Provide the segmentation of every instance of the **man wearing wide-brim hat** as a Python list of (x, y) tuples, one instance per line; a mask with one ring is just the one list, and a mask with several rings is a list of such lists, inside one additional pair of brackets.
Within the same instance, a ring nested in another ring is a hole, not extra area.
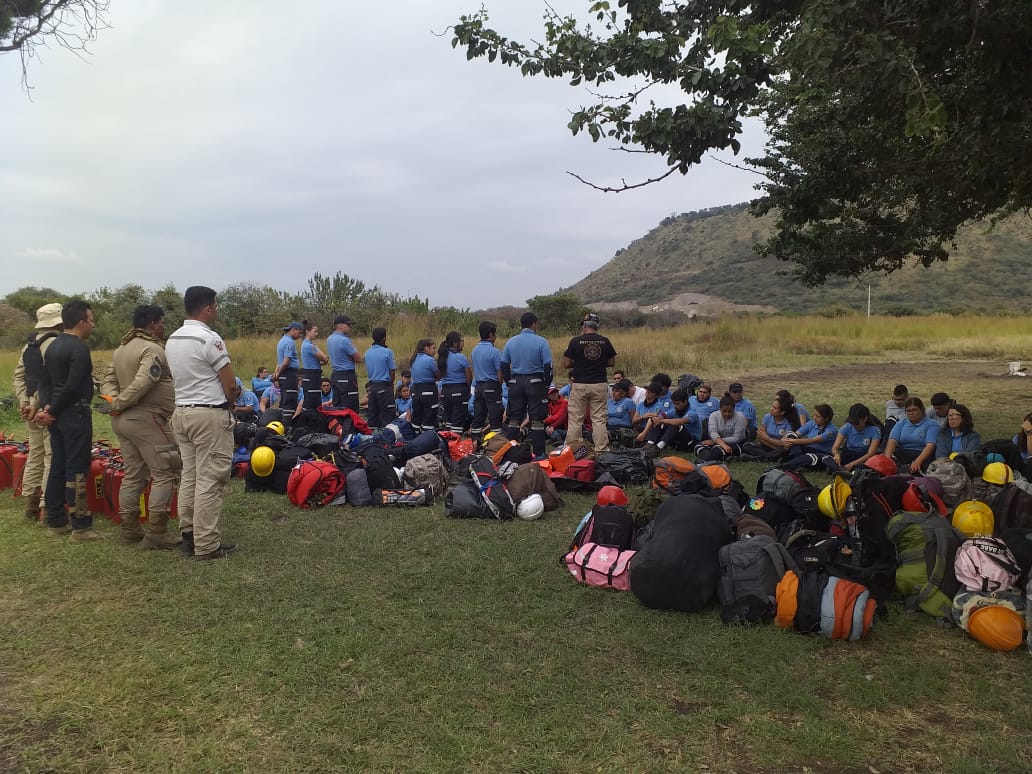
[[(20, 355), (15, 370), (12, 385), (22, 419), (26, 420), (26, 432), (29, 448), (21, 484), (22, 495), (25, 503), (25, 517), (34, 523), (39, 523), (43, 486), (49, 474), (51, 455), (49, 431), (31, 421), (39, 409), (38, 382), (47, 348), (63, 329), (60, 303), (48, 303), (36, 310), (36, 326)], [(29, 361), (27, 373), (26, 364), (26, 353)]]

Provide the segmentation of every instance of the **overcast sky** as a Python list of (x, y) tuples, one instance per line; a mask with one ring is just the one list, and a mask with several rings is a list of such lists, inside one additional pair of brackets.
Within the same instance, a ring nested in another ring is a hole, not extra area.
[[(750, 200), (757, 177), (710, 161), (691, 174), (620, 195), (597, 193), (566, 174), (568, 169), (603, 185), (652, 177), (665, 171), (656, 157), (615, 152), (568, 132), (569, 113), (592, 98), (560, 81), (532, 78), (452, 49), (447, 25), (479, 7), (481, 0), (399, 0), (382, 4), (302, 0), (291, 6), (265, 0), (112, 0), (110, 22), (85, 61), (54, 47), (30, 64), (31, 99), (24, 90), (17, 55), (0, 57), (0, 296), (24, 285), (50, 286), (67, 294), (135, 282), (151, 290), (173, 282), (180, 291), (195, 283), (219, 288), (247, 280), (298, 292), (314, 272), (339, 272), (404, 295), (429, 297), (431, 304), (477, 308), (514, 303), (573, 284), (670, 214)], [(543, 5), (533, 0), (486, 0), (493, 28), (518, 39), (540, 35)], [(589, 0), (558, 0), (556, 10), (582, 14)], [(745, 137), (745, 155), (758, 155), (763, 137)]]

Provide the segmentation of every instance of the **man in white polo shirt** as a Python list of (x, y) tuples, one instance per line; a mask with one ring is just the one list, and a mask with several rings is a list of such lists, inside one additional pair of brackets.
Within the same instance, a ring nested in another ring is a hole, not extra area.
[(166, 342), (166, 357), (173, 375), (176, 407), (171, 422), (180, 449), (183, 465), (178, 507), (183, 541), (181, 547), (182, 552), (201, 560), (222, 558), (236, 551), (237, 545), (223, 543), (218, 528), (225, 484), (230, 479), (233, 450), (233, 405), (240, 391), (222, 338), (209, 327), (218, 317), (215, 291), (205, 286), (191, 286), (184, 293), (185, 320), (183, 326), (171, 335)]

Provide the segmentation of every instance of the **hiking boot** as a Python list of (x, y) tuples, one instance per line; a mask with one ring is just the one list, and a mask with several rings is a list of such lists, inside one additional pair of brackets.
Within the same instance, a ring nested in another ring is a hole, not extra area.
[(240, 548), (235, 544), (221, 544), (218, 548), (211, 552), (203, 554), (195, 554), (194, 559), (200, 561), (220, 559), (227, 557), (237, 552)]
[(63, 536), (73, 531), (70, 524), (66, 524), (59, 527), (47, 527), (47, 534), (51, 536)]
[(143, 550), (171, 550), (181, 546), (181, 541), (166, 533), (145, 533), (140, 544)]
[(184, 556), (193, 556), (194, 550), (193, 531), (185, 531), (181, 533), (181, 541), (179, 545), (179, 549)]
[(144, 539), (145, 535), (142, 531), (130, 531), (122, 530), (119, 535), (119, 542), (126, 545), (135, 545)]
[(73, 542), (92, 542), (106, 539), (104, 535), (91, 528), (73, 531), (69, 539)]

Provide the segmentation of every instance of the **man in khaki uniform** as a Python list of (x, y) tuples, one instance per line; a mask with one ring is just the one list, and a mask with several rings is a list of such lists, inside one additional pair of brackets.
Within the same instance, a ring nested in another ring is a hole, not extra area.
[[(21, 416), (25, 421), (29, 450), (22, 481), (22, 495), (25, 501), (25, 517), (35, 523), (40, 523), (40, 511), (44, 485), (49, 475), (51, 452), (49, 431), (32, 421), (39, 408), (38, 382), (43, 374), (36, 369), (41, 369), (47, 348), (63, 329), (61, 318), (62, 305), (58, 303), (49, 303), (37, 309), (35, 331), (22, 351), (15, 369), (12, 385)], [(27, 353), (29, 362), (27, 367), (26, 362)]]
[[(120, 345), (114, 352), (101, 388), (101, 396), (107, 401), (113, 428), (120, 442), (125, 474), (119, 492), (119, 514), (121, 521), (121, 542), (128, 544), (140, 543), (146, 549), (170, 549), (178, 545), (180, 539), (169, 534), (170, 507), (182, 462), (169, 420), (175, 407), (175, 391), (163, 344), (165, 330), (164, 311), (160, 306), (145, 305), (135, 308), (133, 319), (133, 327), (121, 340)], [(146, 535), (140, 525), (141, 496), (151, 478)]]
[(209, 327), (218, 317), (215, 290), (201, 286), (190, 286), (183, 295), (186, 318), (182, 327), (169, 336), (166, 345), (166, 356), (172, 371), (176, 405), (171, 424), (179, 446), (183, 465), (179, 502), (183, 552), (200, 560), (223, 558), (236, 551), (236, 545), (222, 543), (219, 526), (224, 488), (230, 477), (232, 465), (234, 419), (231, 407), (240, 393), (223, 339)]

